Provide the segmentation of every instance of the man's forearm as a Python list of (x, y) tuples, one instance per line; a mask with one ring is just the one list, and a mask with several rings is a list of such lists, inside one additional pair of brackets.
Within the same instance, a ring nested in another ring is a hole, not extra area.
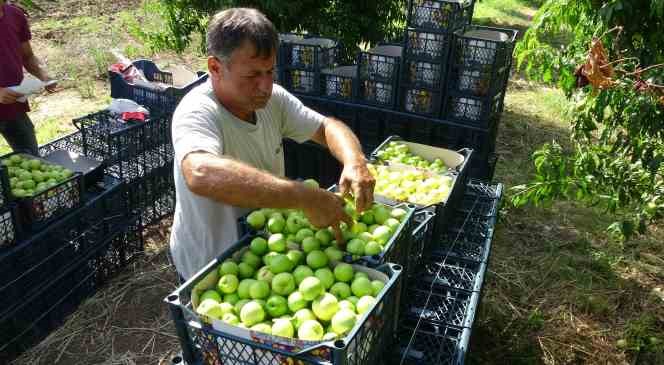
[(365, 158), (359, 141), (352, 131), (342, 122), (332, 118), (327, 118), (325, 124), (322, 139), (332, 154), (345, 166), (349, 166), (365, 162)]
[(191, 153), (184, 160), (182, 164), (183, 175), (190, 189), (196, 194), (230, 205), (249, 208), (292, 208), (301, 209), (305, 204), (306, 199), (311, 199), (312, 191), (300, 183), (277, 177), (238, 161), (228, 158), (222, 158), (206, 153)]
[(39, 61), (36, 56), (33, 55), (25, 60), (24, 65), (25, 69), (31, 74), (43, 81), (45, 81), (49, 79), (47, 72), (40, 66)]

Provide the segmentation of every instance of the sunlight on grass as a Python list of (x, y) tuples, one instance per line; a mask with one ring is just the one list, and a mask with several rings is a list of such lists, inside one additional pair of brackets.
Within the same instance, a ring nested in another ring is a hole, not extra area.
[(485, 24), (502, 24), (523, 27), (527, 27), (530, 23), (530, 19), (536, 10), (536, 7), (520, 0), (484, 0), (476, 2), (473, 19), (474, 23)]

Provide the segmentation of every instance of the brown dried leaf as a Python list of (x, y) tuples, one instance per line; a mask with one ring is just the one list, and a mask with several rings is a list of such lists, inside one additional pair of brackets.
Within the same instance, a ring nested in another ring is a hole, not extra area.
[(609, 64), (606, 52), (600, 40), (594, 39), (592, 43), (586, 62), (581, 68), (580, 73), (587, 78), (588, 82), (593, 85), (593, 87), (601, 89), (606, 89), (613, 86), (614, 82), (611, 78), (613, 75), (613, 67)]

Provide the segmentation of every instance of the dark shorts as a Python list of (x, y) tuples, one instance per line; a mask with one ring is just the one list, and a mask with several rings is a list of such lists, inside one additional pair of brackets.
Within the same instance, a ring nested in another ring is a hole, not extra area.
[(26, 152), (38, 156), (38, 144), (36, 138), (34, 126), (31, 121), (27, 113), (21, 113), (13, 120), (0, 120), (0, 132), (14, 151)]

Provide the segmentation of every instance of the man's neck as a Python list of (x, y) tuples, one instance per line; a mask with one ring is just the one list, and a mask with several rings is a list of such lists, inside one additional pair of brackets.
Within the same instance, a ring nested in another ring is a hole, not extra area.
[(213, 85), (214, 92), (218, 100), (230, 113), (236, 117), (241, 120), (252, 124), (256, 124), (255, 117), (255, 112), (252, 110), (247, 110), (240, 108), (234, 106), (231, 100)]
[(6, 3), (2, 3), (4, 4), (0, 4), (0, 18), (3, 18), (4, 16), (4, 8)]

